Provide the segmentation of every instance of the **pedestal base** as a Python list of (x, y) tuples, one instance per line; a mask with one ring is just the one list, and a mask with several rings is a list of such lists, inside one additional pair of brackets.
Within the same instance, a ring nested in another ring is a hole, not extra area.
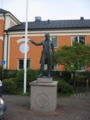
[[(56, 81), (52, 81), (51, 78), (38, 78), (39, 79), (35, 81), (31, 83), (30, 82), (31, 88), (31, 109), (32, 111), (43, 112), (54, 112), (56, 110), (57, 100), (57, 83)], [(49, 81), (47, 80), (49, 79)]]

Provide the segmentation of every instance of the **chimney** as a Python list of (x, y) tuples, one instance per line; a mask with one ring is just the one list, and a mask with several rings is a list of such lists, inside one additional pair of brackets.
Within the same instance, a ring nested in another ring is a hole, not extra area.
[(84, 20), (84, 17), (80, 17), (80, 20)]
[(50, 23), (50, 20), (48, 18), (47, 22)]
[(35, 22), (40, 22), (41, 21), (41, 17), (40, 16), (36, 16), (35, 18)]

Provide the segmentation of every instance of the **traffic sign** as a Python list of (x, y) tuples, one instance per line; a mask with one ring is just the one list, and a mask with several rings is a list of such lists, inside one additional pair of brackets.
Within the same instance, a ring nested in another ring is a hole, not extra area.
[(5, 64), (5, 60), (2, 60), (1, 63), (3, 66)]

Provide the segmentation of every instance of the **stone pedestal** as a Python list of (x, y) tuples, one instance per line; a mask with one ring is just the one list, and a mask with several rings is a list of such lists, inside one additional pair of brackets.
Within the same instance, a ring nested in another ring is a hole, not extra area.
[(44, 78), (39, 78), (35, 81), (31, 83), (30, 82), (31, 88), (31, 102), (30, 100), (31, 104), (31, 109), (32, 111), (43, 112), (54, 112), (56, 110), (57, 100), (57, 83), (56, 81), (52, 81), (52, 78), (46, 78), (42, 77)]

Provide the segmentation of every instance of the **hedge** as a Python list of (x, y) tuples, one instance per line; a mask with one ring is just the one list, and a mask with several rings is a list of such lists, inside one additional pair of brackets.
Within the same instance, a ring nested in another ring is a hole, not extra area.
[(59, 79), (57, 80), (58, 82), (58, 92), (63, 94), (67, 94), (70, 93), (70, 94), (74, 93), (74, 89), (73, 89), (72, 85), (71, 85), (64, 80)]
[(9, 79), (4, 79), (3, 81), (2, 92), (5, 94), (16, 94), (17, 92), (17, 87), (16, 78), (11, 78)]
[[(27, 71), (27, 90), (30, 91), (30, 87), (29, 83), (34, 80), (36, 80), (38, 75), (38, 71), (29, 69)], [(19, 70), (17, 73), (16, 78), (17, 80), (18, 92), (23, 90), (24, 78), (24, 71), (23, 70)]]

